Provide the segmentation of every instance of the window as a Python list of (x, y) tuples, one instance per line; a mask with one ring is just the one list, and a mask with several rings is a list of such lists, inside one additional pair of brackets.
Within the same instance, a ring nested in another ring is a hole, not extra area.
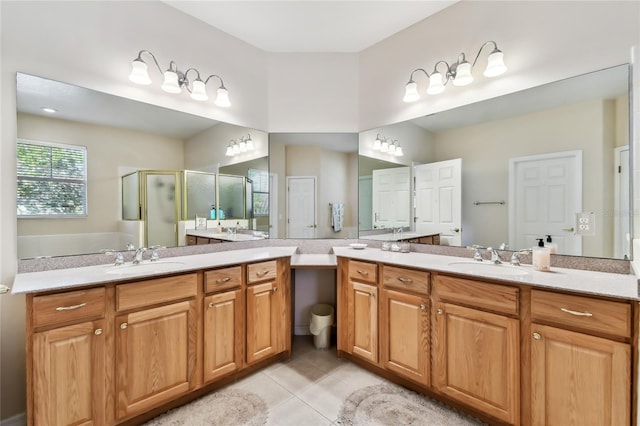
[(82, 217), (87, 215), (87, 152), (86, 147), (81, 146), (19, 140), (17, 144), (17, 217)]
[(248, 169), (248, 177), (253, 183), (253, 202), (254, 216), (268, 216), (269, 212), (269, 175), (268, 171), (256, 169)]

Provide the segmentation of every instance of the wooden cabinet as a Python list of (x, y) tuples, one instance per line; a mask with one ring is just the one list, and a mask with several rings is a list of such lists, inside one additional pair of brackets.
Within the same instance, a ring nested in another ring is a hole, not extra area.
[(246, 364), (252, 364), (286, 350), (290, 350), (290, 339), (291, 329), (289, 309), (290, 302), (289, 289), (289, 265), (282, 260), (256, 263), (247, 266), (246, 313)]
[(185, 394), (194, 387), (197, 327), (196, 322), (196, 304), (197, 284), (196, 273), (151, 280), (116, 286), (116, 303), (120, 310), (132, 309), (134, 311), (118, 314), (115, 318), (117, 418), (119, 419), (146, 412), (151, 408)]
[(382, 265), (382, 288), (380, 301), (380, 343), (381, 363), (383, 367), (404, 377), (424, 385), (430, 386), (430, 337), (429, 316), (430, 310), (429, 287), (429, 280), (430, 276), (428, 272)]
[[(476, 282), (470, 280), (439, 276), (436, 280), (434, 291), (433, 364), (433, 383), (436, 390), (505, 422), (514, 424), (519, 422), (520, 375), (519, 336), (519, 320), (505, 315), (510, 312), (517, 312), (517, 288)], [(488, 312), (487, 306), (492, 307), (495, 312)]]
[(204, 297), (204, 344), (203, 355), (204, 381), (208, 382), (243, 368), (244, 352), (244, 300), (242, 286), (242, 266), (205, 271), (205, 293), (214, 293)]
[[(580, 296), (533, 290), (532, 295), (531, 357), (532, 373), (531, 404), (533, 425), (623, 425), (631, 423), (631, 344), (618, 341), (631, 334), (631, 322), (630, 304)], [(610, 338), (586, 334), (597, 333)]]
[(98, 288), (53, 295), (36, 296), (30, 302), (33, 314), (29, 321), (35, 331), (28, 346), (32, 347), (32, 356), (28, 362), (31, 368), (29, 369), (30, 397), (28, 403), (30, 409), (29, 424), (42, 425), (80, 425), (103, 424), (105, 420), (104, 400), (105, 380), (105, 329), (104, 325), (105, 305), (105, 288)]
[(377, 265), (373, 263), (355, 261), (351, 260), (348, 264), (348, 279), (346, 295), (346, 310), (347, 320), (346, 351), (374, 363), (378, 363), (378, 299), (377, 276)]

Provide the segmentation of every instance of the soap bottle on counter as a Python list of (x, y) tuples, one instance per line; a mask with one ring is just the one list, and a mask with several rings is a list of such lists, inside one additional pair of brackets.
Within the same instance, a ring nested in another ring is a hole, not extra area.
[(544, 245), (544, 239), (539, 237), (537, 247), (533, 247), (532, 256), (532, 263), (533, 269), (539, 271), (546, 272), (550, 271), (550, 249)]
[(553, 244), (551, 235), (546, 235), (546, 241), (545, 246), (549, 248), (551, 254), (557, 254), (557, 243), (554, 243)]
[(216, 209), (215, 205), (211, 205), (210, 214), (210, 218), (211, 220), (215, 220), (216, 218)]
[(216, 231), (217, 233), (221, 233), (222, 231), (222, 227), (220, 221), (218, 221)]

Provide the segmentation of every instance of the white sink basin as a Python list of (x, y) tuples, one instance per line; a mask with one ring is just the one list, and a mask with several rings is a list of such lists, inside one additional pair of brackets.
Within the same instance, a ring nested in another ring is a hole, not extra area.
[(461, 261), (457, 262), (451, 262), (448, 266), (458, 272), (476, 275), (511, 276), (509, 277), (525, 276), (531, 274), (526, 269), (508, 264), (496, 264), (487, 262), (467, 261)]
[(123, 275), (128, 274), (143, 274), (156, 273), (169, 272), (183, 265), (183, 262), (173, 261), (156, 261), (154, 262), (146, 262), (138, 264), (126, 263), (128, 264), (117, 266), (113, 266), (106, 270), (107, 274)]

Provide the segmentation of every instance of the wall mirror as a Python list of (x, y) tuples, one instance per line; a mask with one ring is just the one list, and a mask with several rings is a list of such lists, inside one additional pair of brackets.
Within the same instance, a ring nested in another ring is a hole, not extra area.
[[(251, 207), (250, 216), (258, 208), (266, 209), (269, 188), (263, 185), (256, 190), (255, 182), (268, 176), (268, 137), (265, 132), (238, 126), (159, 107), (27, 74), (17, 73), (17, 141), (86, 147), (86, 212), (73, 218), (59, 215), (26, 218), (18, 214), (18, 258), (94, 253), (107, 249), (123, 250), (133, 235), (139, 236), (139, 228), (134, 221), (123, 221), (121, 177), (140, 170), (164, 171), (162, 179), (155, 177), (154, 184), (164, 188), (162, 203), (186, 196), (187, 191), (178, 191), (181, 177), (166, 184), (166, 171), (191, 171), (204, 174), (231, 175), (229, 186), (238, 188), (238, 176), (246, 178), (251, 195), (239, 192), (226, 201), (226, 194), (218, 194), (231, 207), (234, 225)], [(174, 213), (181, 221), (170, 226), (177, 233), (176, 245), (185, 244), (184, 230), (195, 227), (195, 213), (208, 215), (214, 199), (191, 198), (190, 202)], [(225, 155), (228, 144), (250, 136), (255, 149), (232, 156)], [(264, 214), (244, 224), (253, 230), (268, 230), (268, 217)], [(196, 197), (206, 191), (208, 179), (204, 179), (204, 190), (192, 191)], [(46, 113), (44, 107), (56, 110)], [(125, 215), (136, 215), (135, 209)]]
[[(625, 259), (630, 257), (631, 218), (630, 214), (629, 95), (629, 65), (621, 65), (447, 111), (362, 132), (359, 136), (360, 170), (359, 226), (360, 237), (381, 239), (372, 234), (390, 234), (390, 227), (403, 226), (408, 233), (426, 234), (437, 233), (441, 236), (439, 244), (495, 246), (506, 244), (512, 250), (529, 248), (549, 235), (559, 254)], [(372, 170), (397, 170), (408, 166), (416, 180), (416, 187), (404, 187), (404, 192), (411, 195), (400, 199), (402, 213), (386, 211), (385, 223), (376, 222), (376, 216), (381, 214), (371, 193), (380, 190), (371, 186)], [(377, 137), (397, 142), (403, 149), (403, 156), (395, 156), (373, 148)], [(460, 161), (460, 171), (443, 166), (454, 160)], [(366, 166), (374, 160), (383, 161), (379, 166)]]
[(358, 133), (269, 133), (271, 194), (270, 236), (280, 238), (357, 238), (358, 200), (357, 196), (358, 144)]

